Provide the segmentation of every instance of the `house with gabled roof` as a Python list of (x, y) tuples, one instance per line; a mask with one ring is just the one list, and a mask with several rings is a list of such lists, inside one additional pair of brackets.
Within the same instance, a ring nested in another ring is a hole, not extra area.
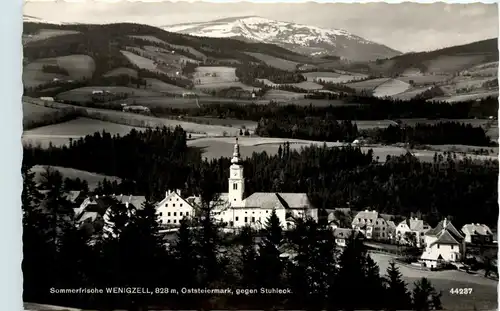
[(181, 195), (181, 191), (179, 190), (172, 191), (168, 190), (164, 199), (157, 204), (157, 213), (159, 217), (160, 223), (165, 226), (179, 226), (182, 219), (186, 217), (189, 218), (195, 216), (196, 210), (196, 202), (184, 199)]
[(425, 243), (426, 247), (421, 257), (421, 261), (425, 266), (433, 268), (439, 267), (442, 263), (459, 262), (464, 258), (465, 252), (465, 239), (464, 234), (455, 228), (451, 222), (445, 218), (443, 221), (439, 222), (437, 226), (429, 230), (425, 234)]
[(404, 220), (397, 225), (396, 230), (396, 240), (400, 243), (405, 244), (409, 244), (413, 242), (408, 240), (408, 235), (411, 234), (415, 236), (416, 247), (422, 247), (425, 243), (425, 233), (432, 228), (423, 220), (415, 217), (411, 217)]
[(383, 240), (389, 240), (391, 236), (391, 226), (387, 222), (386, 218), (388, 219), (390, 218), (386, 216), (384, 217), (376, 211), (365, 210), (357, 213), (353, 219), (352, 224), (352, 228), (362, 233), (366, 239)]
[(467, 224), (462, 227), (462, 231), (465, 235), (465, 242), (475, 244), (488, 244), (493, 242), (493, 238), (494, 234), (488, 226), (484, 224), (473, 223), (471, 224)]

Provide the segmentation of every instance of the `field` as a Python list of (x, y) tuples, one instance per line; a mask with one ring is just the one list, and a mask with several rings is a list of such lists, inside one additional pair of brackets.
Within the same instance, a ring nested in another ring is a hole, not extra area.
[(447, 55), (443, 55), (435, 58), (431, 60), (424, 62), (428, 72), (441, 73), (457, 72), (463, 70), (481, 62), (485, 57), (485, 55), (459, 55), (451, 56)]
[(263, 97), (263, 99), (270, 100), (287, 100), (298, 99), (302, 99), (304, 98), (304, 94), (280, 90), (270, 90), (266, 92), (266, 93)]
[[(108, 176), (89, 172), (75, 169), (56, 166), (50, 166), (50, 168), (61, 173), (63, 178), (78, 179), (87, 181), (90, 191), (94, 190), (99, 182), (101, 182), (105, 179), (112, 182), (115, 181), (120, 182), (121, 180), (120, 178), (113, 176)], [(36, 165), (32, 167), (32, 170), (35, 174), (35, 182), (39, 182), (44, 178), (40, 175), (45, 171), (46, 166)]]
[(302, 74), (308, 79), (306, 80), (311, 81), (322, 80), (326, 82), (337, 83), (344, 83), (365, 78), (366, 76), (367, 75), (360, 74), (348, 73), (326, 72), (310, 72)]
[(24, 131), (22, 139), (23, 143), (30, 143), (35, 145), (39, 144), (43, 147), (48, 146), (50, 141), (55, 146), (67, 144), (70, 138), (75, 140), (90, 134), (94, 134), (95, 132), (104, 130), (112, 135), (116, 134), (125, 135), (129, 133), (132, 129), (143, 130), (140, 128), (124, 125), (87, 118), (78, 118), (73, 120), (61, 123), (45, 126), (30, 130)]
[(129, 61), (141, 69), (144, 69), (156, 72), (157, 70), (158, 72), (157, 66), (153, 60), (146, 58), (143, 57), (127, 51), (121, 50), (123, 51), (120, 51)]
[(484, 98), (492, 96), (497, 97), (498, 97), (499, 93), (498, 89), (493, 91), (488, 91), (478, 92), (466, 94), (455, 95), (444, 97), (438, 97), (430, 99), (429, 101), (443, 101), (451, 103), (464, 101), (475, 100)]
[[(53, 81), (55, 79), (59, 79), (63, 80), (72, 79), (77, 80), (91, 77), (95, 69), (95, 64), (93, 59), (86, 55), (72, 55), (70, 56), (65, 56), (61, 57), (40, 59), (23, 66), (23, 82), (25, 86), (32, 87)], [(56, 66), (64, 69), (68, 72), (69, 76), (62, 74), (49, 73), (43, 72), (43, 66), (47, 65)]]
[(422, 93), (431, 88), (432, 87), (421, 87), (419, 88), (412, 88), (404, 92), (396, 94), (391, 96), (393, 99), (402, 100), (409, 100)]
[(492, 62), (475, 66), (464, 71), (460, 74), (467, 74), (476, 77), (497, 77), (498, 75), (499, 63), (498, 61), (496, 62)]
[[(471, 275), (458, 271), (443, 271), (433, 272), (420, 270), (397, 264), (404, 279), (409, 284), (409, 288), (413, 288), (413, 283), (423, 277), (428, 278), (438, 291), (442, 291), (442, 301), (444, 309), (449, 310), (462, 311), (479, 310), (492, 310), (497, 308), (497, 288), (498, 282), (479, 276)], [(384, 275), (393, 257), (386, 255), (375, 253), (370, 253), (370, 255), (379, 266), (381, 274)], [(470, 295), (450, 295), (450, 288), (473, 288), (473, 293)]]
[(383, 97), (395, 95), (407, 91), (410, 87), (411, 86), (407, 83), (396, 79), (391, 79), (376, 87), (373, 91), (373, 95), (376, 97)]
[(219, 125), (238, 128), (245, 128), (249, 130), (250, 131), (254, 131), (257, 126), (257, 122), (248, 120), (228, 119), (223, 119), (207, 117), (191, 117), (184, 119), (187, 121), (195, 120), (197, 122), (204, 123), (212, 125)]
[(68, 30), (46, 29), (41, 29), (38, 33), (34, 34), (26, 35), (23, 34), (22, 39), (23, 45), (25, 45), (32, 42), (44, 40), (54, 37), (68, 35), (74, 34), (78, 34), (79, 32), (78, 31)]
[(217, 89), (233, 87), (239, 87), (250, 92), (256, 88), (244, 84), (239, 82), (235, 72), (236, 68), (232, 67), (218, 66), (200, 66), (202, 67), (197, 67), (193, 76), (193, 80), (195, 84), (195, 88), (204, 89)]
[(22, 103), (23, 111), (23, 118), (36, 118), (43, 115), (56, 111), (58, 110), (56, 109), (46, 107), (29, 103), (24, 102)]
[(156, 37), (147, 35), (130, 35), (131, 38), (135, 38), (143, 40), (166, 45), (167, 43), (164, 41)]
[(401, 76), (396, 79), (403, 81), (407, 83), (410, 83), (410, 81), (413, 81), (414, 85), (418, 86), (421, 85), (428, 85), (441, 82), (446, 81), (452, 77), (449, 75), (441, 75), (437, 74), (433, 75), (423, 75), (419, 74), (421, 75), (411, 75)]
[[(243, 157), (247, 157), (251, 156), (253, 152), (266, 152), (269, 154), (277, 154), (280, 145), (288, 141), (292, 150), (299, 150), (312, 144), (320, 146), (325, 142), (319, 142), (303, 140), (274, 138), (248, 137), (239, 137), (240, 151)], [(215, 159), (221, 157), (226, 157), (231, 155), (234, 144), (234, 138), (224, 137), (218, 137), (216, 138), (201, 138), (189, 141), (187, 145), (191, 146), (201, 148), (204, 157), (208, 159)], [(394, 146), (378, 146), (374, 145), (360, 148), (365, 152), (372, 148), (375, 157), (380, 161), (384, 161), (388, 155), (395, 156), (406, 154), (407, 149)], [(423, 161), (432, 162), (435, 151), (425, 150), (412, 150), (413, 155)], [(497, 156), (481, 156), (467, 155), (474, 159), (497, 159)], [(326, 146), (333, 147), (340, 147), (345, 144), (339, 143), (328, 142)], [(462, 158), (458, 154), (456, 158)]]
[(122, 75), (126, 75), (131, 77), (136, 78), (138, 77), (138, 74), (136, 70), (129, 68), (121, 67), (112, 70), (105, 74), (104, 73), (104, 77), (109, 77)]
[(345, 84), (349, 87), (354, 89), (358, 91), (367, 90), (373, 90), (383, 83), (384, 83), (390, 80), (390, 78), (376, 78), (378, 79), (373, 79), (357, 82), (356, 82)]
[[(147, 81), (148, 89), (154, 92), (164, 92), (172, 94), (177, 94), (182, 95), (183, 93), (190, 92), (190, 91), (178, 86), (166, 83), (160, 80), (152, 78), (146, 78), (145, 80)], [(201, 91), (199, 95), (202, 95)]]
[(343, 100), (339, 100), (317, 99), (308, 99), (302, 98), (300, 99), (292, 99), (286, 102), (281, 102), (282, 105), (287, 105), (291, 104), (299, 106), (308, 106), (312, 105), (314, 107), (319, 107), (338, 106), (342, 106), (357, 105), (355, 104), (347, 103)]
[(246, 52), (245, 53), (263, 62), (269, 66), (283, 70), (289, 71), (293, 71), (296, 70), (297, 66), (299, 63), (279, 58), (260, 53)]
[(93, 87), (84, 87), (75, 89), (65, 92), (61, 93), (56, 96), (57, 100), (66, 100), (85, 103), (83, 102), (91, 101), (93, 91), (108, 91), (114, 94), (128, 94), (129, 97), (160, 97), (164, 95), (162, 93), (149, 90), (118, 86), (114, 87), (106, 86), (95, 86)]

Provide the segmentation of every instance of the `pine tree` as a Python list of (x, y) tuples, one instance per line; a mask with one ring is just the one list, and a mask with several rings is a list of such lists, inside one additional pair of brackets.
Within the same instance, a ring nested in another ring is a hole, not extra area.
[(380, 271), (378, 266), (372, 259), (369, 254), (366, 254), (364, 259), (365, 279), (362, 285), (365, 293), (367, 293), (367, 299), (368, 305), (366, 306), (374, 309), (375, 310), (381, 309), (384, 305), (384, 291), (383, 280), (380, 275)]
[(438, 293), (427, 278), (423, 278), (419, 281), (415, 282), (415, 286), (412, 293), (413, 303), (413, 310), (420, 311), (427, 311), (432, 310), (441, 309), (441, 300), (440, 302), (441, 293)]
[(403, 281), (402, 276), (396, 264), (392, 261), (387, 269), (387, 274), (385, 278), (385, 298), (386, 296), (385, 303), (388, 311), (405, 310), (409, 309), (411, 306), (411, 296), (407, 288), (407, 284)]
[(265, 239), (277, 247), (281, 245), (283, 238), (283, 230), (281, 222), (276, 213), (276, 210), (273, 209), (271, 213), (271, 214), (266, 221), (264, 229), (265, 237)]
[(365, 282), (365, 251), (361, 240), (353, 233), (347, 241), (346, 246), (339, 257), (339, 262), (340, 268), (333, 281), (333, 284), (330, 288), (329, 303), (329, 307), (334, 309), (336, 308), (348, 311), (357, 308), (364, 308), (368, 303), (362, 300), (351, 300), (352, 292), (359, 292), (359, 286)]

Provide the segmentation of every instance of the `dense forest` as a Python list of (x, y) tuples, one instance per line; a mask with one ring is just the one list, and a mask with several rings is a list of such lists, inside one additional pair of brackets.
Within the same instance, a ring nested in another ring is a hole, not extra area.
[[(293, 150), (286, 143), (275, 156), (264, 153), (255, 153), (245, 160), (246, 188), (249, 194), (256, 192), (307, 192), (314, 205), (321, 209), (349, 206), (354, 209), (374, 208), (382, 212), (407, 216), (414, 212), (421, 212), (426, 220), (433, 225), (444, 216), (452, 216), (457, 226), (470, 222), (470, 209), (473, 205), (475, 209), (474, 221), (495, 227), (498, 212), (497, 197), (498, 161), (477, 162), (467, 159), (457, 161), (452, 154), (436, 155), (432, 163), (422, 163), (409, 154), (398, 157), (387, 157), (385, 163), (378, 163), (371, 150), (364, 154), (361, 149), (353, 147), (333, 148), (311, 146), (300, 150)], [(186, 147), (186, 133), (181, 129), (170, 130), (166, 128), (141, 132), (134, 131), (123, 137), (102, 132), (71, 142), (69, 147), (53, 147), (46, 149), (29, 146), (24, 147), (24, 163), (29, 166), (34, 164), (63, 166), (123, 178), (124, 182), (113, 189), (115, 193), (145, 194), (156, 200), (163, 198), (166, 189), (182, 189), (187, 196), (200, 188), (201, 172), (210, 171), (213, 175), (211, 180), (216, 192), (227, 192), (230, 158), (222, 158), (209, 161), (202, 161), (201, 150)]]
[(236, 75), (241, 82), (251, 85), (255, 84), (256, 79), (267, 79), (274, 83), (279, 84), (286, 84), (297, 83), (301, 82), (306, 81), (306, 78), (301, 74), (297, 72), (291, 72), (268, 66), (264, 64), (257, 64), (248, 62), (238, 65), (236, 69)]
[[(116, 201), (109, 200), (109, 223), (104, 223), (103, 229), (90, 236), (83, 225), (77, 227), (71, 203), (64, 198), (61, 175), (54, 172), (45, 174), (41, 186), (50, 189), (44, 196), (39, 193), (29, 168), (25, 166), (23, 170), (23, 251), (24, 301), (92, 309), (125, 309), (132, 310), (157, 309), (185, 310), (216, 309), (270, 309), (274, 308), (328, 310), (380, 309), (389, 310), (407, 309), (420, 310), (441, 309), (440, 294), (425, 277), (415, 282), (415, 288), (410, 292), (397, 267), (393, 262), (383, 276), (358, 237), (352, 235), (343, 251), (337, 250), (331, 229), (326, 227), (324, 222), (317, 223), (310, 220), (297, 220), (295, 229), (285, 233), (276, 214), (272, 213), (263, 229), (258, 233), (247, 227), (235, 234), (224, 234), (219, 224), (213, 221), (208, 201), (217, 197), (212, 186), (210, 170), (201, 173), (200, 189), (203, 200), (198, 210), (198, 220), (184, 220), (175, 236), (167, 244), (160, 232), (154, 204), (148, 201), (139, 209), (130, 210)], [(107, 292), (110, 287), (141, 288), (142, 293), (129, 293), (115, 294)], [(181, 292), (181, 288), (194, 289), (229, 289), (224, 292), (189, 293)], [(90, 290), (79, 294), (54, 292), (63, 289), (80, 289)], [(351, 293), (364, 291), (365, 299), (351, 299)], [(259, 288), (283, 290), (280, 294), (262, 293)], [(240, 289), (259, 289), (257, 293), (234, 293)], [(295, 256), (282, 257), (285, 248), (291, 250)]]
[(499, 106), (497, 98), (492, 97), (479, 101), (457, 102), (459, 103), (429, 102), (422, 100), (403, 101), (361, 96), (342, 96), (343, 104), (339, 105), (331, 105), (326, 107), (314, 106), (312, 100), (310, 105), (284, 105), (272, 104), (266, 105), (252, 104), (248, 105), (232, 104), (216, 104), (204, 105), (200, 108), (186, 109), (170, 108), (166, 107), (154, 109), (156, 113), (162, 114), (196, 116), (208, 116), (212, 117), (259, 121), (263, 118), (270, 119), (276, 116), (288, 116), (298, 118), (314, 117), (323, 118), (334, 118), (338, 120), (375, 120), (416, 118), (437, 119), (465, 119), (477, 117), (488, 117), (497, 115)]
[(436, 124), (417, 124), (414, 126), (403, 126), (389, 125), (389, 127), (382, 129), (373, 129), (367, 136), (371, 137), (377, 142), (389, 143), (390, 144), (400, 142), (410, 143), (415, 145), (420, 144), (436, 145), (451, 144), (455, 144), (477, 146), (492, 146), (493, 144), (482, 127), (474, 126), (457, 122), (440, 122)]
[(489, 147), (494, 145), (481, 126), (474, 126), (457, 122), (441, 122), (434, 124), (426, 124), (420, 123), (413, 126), (403, 124), (395, 125), (390, 125), (386, 128), (376, 128), (368, 130), (358, 130), (356, 124), (348, 120), (340, 121), (330, 117), (321, 118), (319, 117), (312, 117), (298, 118), (293, 115), (287, 115), (279, 114), (270, 119), (261, 118), (255, 130), (256, 134), (263, 137), (274, 137), (300, 139), (334, 142), (336, 141), (351, 142), (359, 137), (370, 138), (371, 143), (383, 143), (387, 144), (402, 143), (408, 143), (412, 145), (421, 145), (425, 144), (432, 145), (454, 144)]

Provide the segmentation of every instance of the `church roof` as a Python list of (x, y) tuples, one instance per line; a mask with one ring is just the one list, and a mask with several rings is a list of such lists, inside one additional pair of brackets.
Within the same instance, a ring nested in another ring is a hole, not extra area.
[(305, 208), (311, 205), (306, 193), (272, 193), (256, 192), (251, 195), (245, 199), (245, 207), (260, 207), (268, 209), (277, 208), (288, 208), (292, 209), (297, 208)]
[(449, 231), (445, 230), (444, 230), (439, 233), (439, 234), (436, 241), (433, 242), (430, 246), (437, 244), (444, 244), (455, 245), (460, 244), (457, 240)]
[(434, 236), (439, 237), (442, 232), (443, 231), (447, 231), (453, 236), (455, 240), (459, 240), (460, 241), (464, 239), (464, 236), (452, 225), (451, 221), (445, 219), (445, 220), (442, 221), (438, 223), (436, 227), (431, 229), (424, 234), (427, 236)]

